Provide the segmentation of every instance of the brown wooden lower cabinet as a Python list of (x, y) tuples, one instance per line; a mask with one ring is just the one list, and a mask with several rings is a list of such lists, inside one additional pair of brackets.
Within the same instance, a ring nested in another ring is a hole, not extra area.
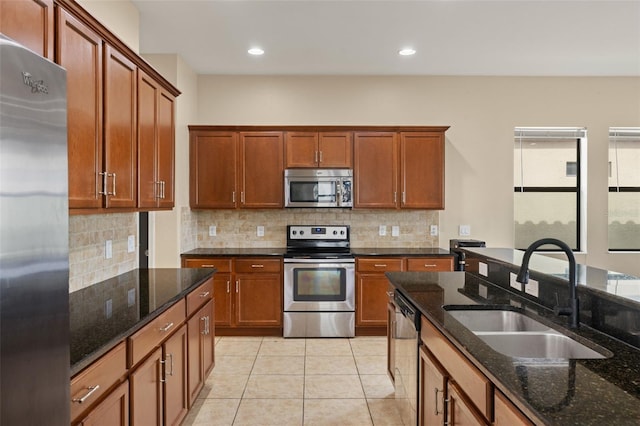
[(447, 385), (447, 424), (453, 426), (483, 426), (489, 424), (476, 410), (472, 403), (468, 402), (464, 394), (460, 389), (455, 382), (449, 381)]
[(213, 320), (214, 316), (213, 300), (210, 300), (192, 317), (188, 321), (187, 325), (188, 333), (189, 378), (188, 383), (189, 388), (188, 397), (188, 401), (189, 407), (192, 407), (198, 394), (203, 387), (204, 382), (214, 366), (214, 332), (215, 328)]
[(142, 424), (157, 425), (162, 423), (162, 375), (161, 370), (162, 352), (162, 348), (157, 348), (142, 364), (138, 366), (130, 376), (130, 406), (131, 420), (133, 425)]
[(222, 258), (183, 258), (182, 267), (206, 267), (215, 268), (219, 271), (214, 275), (215, 325), (217, 335), (282, 335), (283, 290), (282, 277), (282, 258), (273, 258), (226, 257)]
[(447, 372), (422, 345), (419, 350), (420, 360), (419, 376), (420, 392), (419, 417), (421, 425), (440, 425), (444, 424), (446, 405), (445, 407), (446, 395)]
[(115, 389), (83, 419), (80, 425), (85, 426), (125, 426), (129, 425), (129, 382), (125, 381)]
[(514, 426), (519, 425), (528, 426), (532, 426), (535, 424), (529, 420), (503, 393), (495, 389), (494, 396), (494, 400), (495, 404), (494, 409), (494, 420), (493, 424), (496, 426)]

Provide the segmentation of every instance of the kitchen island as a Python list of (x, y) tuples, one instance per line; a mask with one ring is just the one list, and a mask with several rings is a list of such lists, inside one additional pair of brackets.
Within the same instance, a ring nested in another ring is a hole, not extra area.
[[(392, 285), (418, 309), (423, 318), (423, 341), (425, 328), (431, 328), (430, 333), (438, 333), (487, 383), (486, 389), (462, 389), (463, 392), (483, 393), (483, 398), (476, 408), (482, 423), (498, 420), (498, 405), (503, 403), (503, 396), (520, 412), (534, 424), (565, 425), (640, 424), (640, 350), (585, 325), (571, 331), (566, 328), (566, 319), (555, 316), (550, 309), (469, 272), (423, 273), (395, 272), (386, 274)], [(501, 307), (522, 311), (609, 357), (601, 359), (567, 359), (513, 358), (495, 351), (453, 317), (447, 310), (453, 306), (466, 308), (481, 307)], [(433, 400), (432, 387), (424, 397)], [(431, 340), (425, 346), (427, 352), (440, 350), (428, 347)], [(444, 364), (451, 360), (440, 360)]]

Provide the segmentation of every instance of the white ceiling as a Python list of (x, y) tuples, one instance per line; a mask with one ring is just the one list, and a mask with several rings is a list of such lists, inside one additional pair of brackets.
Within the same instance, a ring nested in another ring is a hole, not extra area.
[[(554, 0), (442, 0), (402, 1), (319, 0), (259, 1), (226, 0), (132, 0), (140, 12), (140, 51), (144, 53), (177, 53), (199, 74), (360, 75), (484, 75), (577, 76), (640, 76), (640, 0)], [(397, 52), (407, 45), (417, 50), (417, 55), (402, 58)], [(252, 46), (259, 46), (266, 51), (262, 57), (253, 57), (246, 52)]]

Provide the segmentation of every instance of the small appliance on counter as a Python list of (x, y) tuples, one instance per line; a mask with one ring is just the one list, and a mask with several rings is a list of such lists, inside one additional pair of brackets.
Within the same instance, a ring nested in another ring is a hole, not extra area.
[(454, 270), (459, 271), (464, 271), (466, 263), (466, 255), (462, 249), (465, 248), (482, 247), (486, 247), (486, 243), (484, 241), (471, 239), (450, 239), (450, 252), (454, 257)]

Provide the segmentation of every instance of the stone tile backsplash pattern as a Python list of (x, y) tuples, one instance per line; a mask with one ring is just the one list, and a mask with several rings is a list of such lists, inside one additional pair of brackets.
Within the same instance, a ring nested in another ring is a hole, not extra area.
[[(426, 248), (438, 247), (438, 237), (429, 235), (430, 225), (439, 225), (438, 211), (413, 210), (399, 211), (371, 210), (308, 209), (287, 209), (285, 210), (226, 210), (192, 211), (190, 216), (195, 216), (197, 229), (195, 247), (185, 241), (183, 228), (183, 251), (187, 251), (186, 247), (197, 248), (219, 248), (236, 247), (243, 248), (286, 247), (286, 226), (290, 224), (307, 225), (342, 225), (346, 224), (351, 226), (351, 242), (353, 247), (372, 247)], [(387, 225), (387, 236), (378, 236), (379, 225)], [(256, 237), (257, 226), (264, 226), (265, 233), (264, 237)], [(392, 237), (392, 228), (395, 224), (400, 227), (400, 236)], [(209, 228), (212, 224), (217, 227), (217, 235), (213, 237), (209, 236)]]
[[(117, 213), (119, 214), (69, 216), (69, 258), (70, 266), (69, 291), (72, 292), (136, 268), (138, 264), (138, 246), (133, 253), (127, 253), (127, 240), (129, 235), (135, 235), (138, 244), (138, 213)], [(105, 260), (105, 240), (111, 240), (113, 257)]]

